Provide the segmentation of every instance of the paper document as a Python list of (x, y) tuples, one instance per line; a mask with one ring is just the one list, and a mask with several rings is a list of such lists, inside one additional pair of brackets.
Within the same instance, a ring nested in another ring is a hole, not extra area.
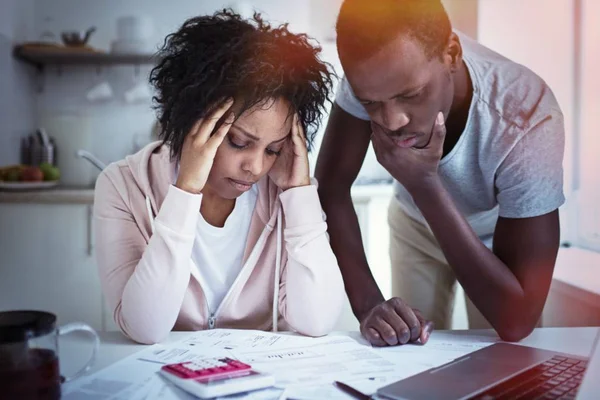
[(341, 381), (366, 394), (372, 395), (380, 388), (397, 381), (452, 361), (465, 355), (490, 345), (499, 340), (488, 336), (465, 335), (461, 336), (444, 332), (438, 332), (434, 331), (426, 345), (410, 344), (401, 346), (378, 348), (372, 350), (390, 362), (397, 366), (393, 374), (376, 378), (351, 381), (346, 379)]
[(333, 385), (333, 381), (342, 381), (362, 392), (372, 394), (379, 388), (400, 379), (443, 364), (488, 345), (495, 341), (489, 337), (459, 336), (434, 332), (427, 345), (410, 345), (382, 348), (372, 348), (363, 338), (337, 334), (319, 338), (311, 338), (288, 334), (280, 334), (258, 331), (228, 330), (218, 329), (196, 332), (177, 342), (150, 346), (140, 352), (126, 358), (103, 370), (63, 386), (63, 396), (64, 400), (97, 399), (124, 400), (191, 400), (195, 398), (176, 387), (157, 374), (162, 365), (209, 357), (231, 357), (250, 364), (254, 369), (272, 374), (277, 380), (274, 388), (225, 397), (222, 399), (261, 400), (291, 398), (300, 400), (321, 399), (352, 399)]
[(263, 349), (283, 347), (287, 347), (311, 343), (314, 339), (313, 338), (289, 334), (278, 334), (269, 332), (250, 330), (245, 331), (225, 329), (212, 330), (197, 332), (181, 342), (190, 346), (200, 346), (208, 348), (229, 350), (240, 349)]
[(300, 387), (324, 385), (331, 385), (335, 380), (346, 379), (358, 379), (389, 375), (394, 372), (397, 367), (394, 363), (387, 360), (370, 347), (358, 343), (351, 338), (344, 336), (331, 336), (322, 338), (313, 339), (308, 343), (291, 347), (284, 347), (260, 350), (252, 349), (236, 349), (233, 353), (237, 358), (251, 365), (256, 369), (270, 373), (276, 377), (277, 386), (290, 388), (296, 386)]

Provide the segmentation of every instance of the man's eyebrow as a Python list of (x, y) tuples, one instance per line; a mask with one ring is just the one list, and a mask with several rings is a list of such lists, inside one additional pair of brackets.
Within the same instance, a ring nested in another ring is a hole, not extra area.
[[(389, 98), (390, 100), (399, 97), (408, 95), (421, 90), (427, 85), (422, 85), (418, 86), (411, 88), (410, 88), (392, 96)], [(377, 102), (373, 100), (364, 99), (357, 96), (358, 97), (356, 97), (359, 102)]]

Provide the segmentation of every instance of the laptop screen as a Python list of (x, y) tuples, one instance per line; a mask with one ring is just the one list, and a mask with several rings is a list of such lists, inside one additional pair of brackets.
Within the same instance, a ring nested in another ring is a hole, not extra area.
[(600, 333), (599, 331), (595, 341), (584, 378), (578, 392), (577, 399), (598, 399), (598, 394), (600, 390)]

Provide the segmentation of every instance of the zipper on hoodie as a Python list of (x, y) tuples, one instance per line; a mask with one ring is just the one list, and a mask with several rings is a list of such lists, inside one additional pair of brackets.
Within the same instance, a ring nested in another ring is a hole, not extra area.
[[(202, 286), (202, 284), (198, 278), (197, 281), (202, 289), (202, 293), (205, 301), (207, 312), (209, 316), (208, 321), (208, 329), (214, 329), (216, 324), (217, 317), (216, 316), (240, 279), (242, 272), (247, 266), (251, 259), (256, 265), (256, 261), (254, 260), (258, 255), (254, 253), (259, 253), (262, 249), (266, 240), (268, 228), (266, 226), (262, 232), (260, 237), (248, 258), (245, 264), (228, 291), (218, 307), (214, 313), (210, 313), (210, 307)], [(196, 268), (198, 267), (194, 265)]]
[[(216, 320), (216, 315), (215, 317), (216, 312), (212, 313), (210, 310), (210, 306), (206, 297), (203, 292), (203, 294), (204, 298), (208, 316), (209, 314), (208, 323), (208, 329), (210, 330), (215, 328)], [(200, 286), (202, 287), (202, 286), (199, 281)]]
[[(210, 306), (207, 299), (205, 294), (204, 293), (204, 289), (202, 289), (203, 294), (202, 292), (205, 301), (206, 309), (208, 316), (209, 314), (208, 323), (208, 329), (210, 330), (215, 328), (216, 321), (216, 317), (215, 316), (216, 312), (214, 313), (211, 312)], [(201, 288), (202, 288), (202, 284), (198, 281), (199, 284)]]
[[(209, 329), (213, 329), (215, 328), (216, 320), (215, 313), (212, 313), (210, 307), (208, 300), (204, 292), (204, 289), (199, 279), (197, 279), (197, 281), (200, 286), (202, 290), (202, 296), (204, 300), (204, 303), (206, 307), (206, 312), (209, 317), (207, 321), (207, 328)], [(195, 264), (194, 267), (196, 267)]]
[[(263, 249), (264, 245), (266, 241), (269, 230), (267, 227), (265, 227), (258, 240), (255, 246), (252, 250), (248, 258), (228, 291), (212, 316), (213, 322), (216, 322), (216, 315), (222, 308), (228, 299), (241, 278), (242, 272), (250, 265), (256, 265), (257, 259)], [(210, 325), (210, 318), (209, 323)], [(249, 262), (252, 261), (252, 263)]]

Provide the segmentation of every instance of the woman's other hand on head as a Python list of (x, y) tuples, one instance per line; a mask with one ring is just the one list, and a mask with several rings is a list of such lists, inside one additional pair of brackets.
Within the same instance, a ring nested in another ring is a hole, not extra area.
[(291, 188), (310, 185), (308, 154), (305, 133), (297, 114), (295, 114), (293, 121), (290, 135), (280, 155), (268, 175), (274, 183), (284, 191)]

